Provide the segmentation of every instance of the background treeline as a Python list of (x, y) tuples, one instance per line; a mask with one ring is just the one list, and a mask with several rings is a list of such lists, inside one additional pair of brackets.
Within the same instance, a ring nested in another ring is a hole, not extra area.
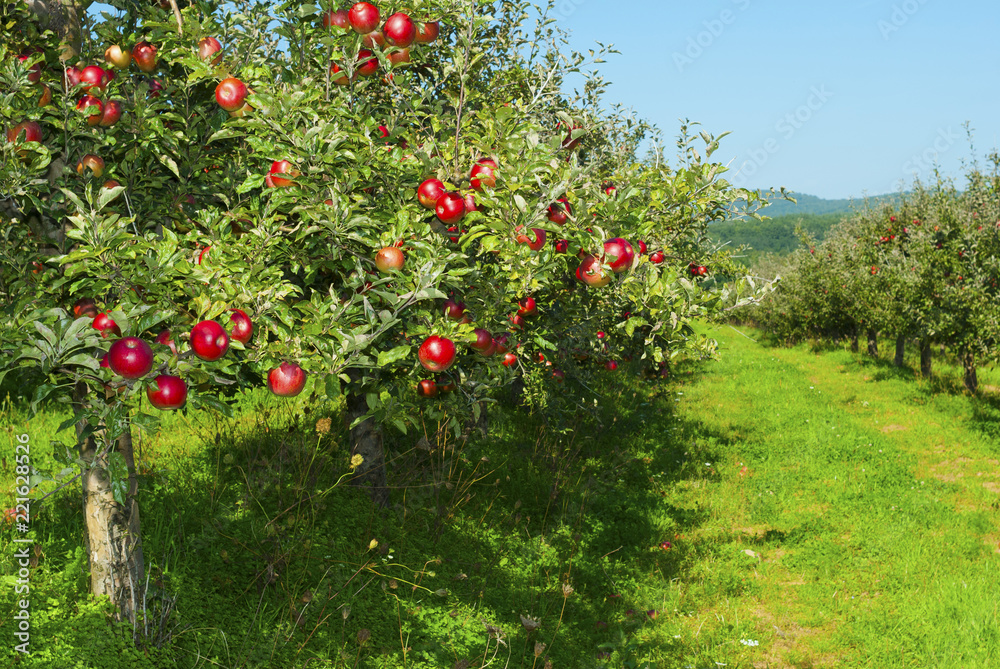
[(793, 214), (778, 216), (762, 221), (747, 220), (727, 221), (714, 224), (709, 229), (712, 240), (720, 244), (729, 242), (729, 248), (736, 250), (742, 246), (750, 247), (743, 252), (736, 254), (736, 259), (748, 266), (753, 266), (767, 254), (787, 255), (802, 245), (796, 234), (796, 229), (800, 228), (811, 237), (821, 241), (830, 229), (846, 216), (846, 212), (821, 214)]

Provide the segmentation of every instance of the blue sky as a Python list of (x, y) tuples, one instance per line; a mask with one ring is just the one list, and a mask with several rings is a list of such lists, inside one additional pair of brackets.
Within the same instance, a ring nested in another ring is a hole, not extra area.
[(698, 2), (557, 0), (558, 25), (571, 33), (571, 47), (579, 51), (594, 47), (594, 42), (613, 43), (620, 52), (600, 68), (611, 83), (607, 99), (622, 103), (659, 126), (669, 140), (676, 136), (680, 118), (689, 118), (715, 134), (733, 131), (713, 157), (733, 168), (728, 177), (737, 185), (755, 188), (779, 187), (827, 198), (844, 198), (895, 191), (917, 173), (927, 179), (936, 161), (945, 173), (960, 179), (963, 161), (972, 157), (962, 124), (970, 121), (979, 158), (996, 146), (1000, 122), (1000, 38), (1000, 6), (982, 1), (948, 3), (941, 0), (879, 0), (820, 2), (781, 0), (713, 0)]

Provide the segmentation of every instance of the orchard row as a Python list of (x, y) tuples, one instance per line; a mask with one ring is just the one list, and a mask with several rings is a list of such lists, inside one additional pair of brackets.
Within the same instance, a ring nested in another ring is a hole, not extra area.
[(902, 365), (906, 342), (919, 342), (923, 373), (931, 374), (931, 344), (946, 345), (965, 366), (965, 385), (971, 390), (977, 389), (976, 367), (996, 361), (1000, 355), (1000, 185), (996, 170), (986, 175), (974, 168), (967, 173), (967, 185), (961, 190), (943, 179), (929, 185), (918, 183), (895, 202), (866, 207), (837, 225), (820, 244), (804, 238), (806, 248), (793, 254), (786, 262), (764, 268), (765, 272), (783, 277), (773, 300), (742, 312), (741, 317), (755, 320), (782, 338), (820, 337), (848, 339), (856, 349), (859, 337), (867, 340), (869, 353), (878, 355), (878, 336), (886, 336), (896, 344), (896, 363)]

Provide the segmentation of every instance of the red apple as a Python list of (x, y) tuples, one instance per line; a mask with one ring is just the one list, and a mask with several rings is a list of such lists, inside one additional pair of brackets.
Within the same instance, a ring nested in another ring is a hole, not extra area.
[(91, 95), (86, 95), (80, 99), (76, 107), (77, 110), (83, 112), (86, 117), (88, 125), (95, 126), (99, 124), (102, 118), (104, 105), (101, 100)]
[(283, 397), (293, 397), (298, 395), (304, 387), (306, 379), (306, 372), (298, 365), (294, 363), (282, 362), (280, 366), (273, 369), (268, 373), (267, 385), (269, 390), (276, 395)]
[(433, 372), (443, 372), (450, 368), (456, 358), (456, 348), (454, 343), (448, 338), (432, 335), (423, 342), (418, 351), (418, 360), (423, 367)]
[(211, 362), (220, 359), (227, 352), (229, 345), (229, 337), (221, 325), (214, 321), (207, 320), (198, 323), (192, 329), (190, 334), (191, 346), (196, 356), (203, 360)]
[(401, 49), (397, 49), (390, 52), (386, 55), (392, 66), (410, 62), (410, 50), (406, 47)]
[[(336, 85), (341, 86), (346, 86), (354, 79), (348, 77), (346, 72), (342, 71), (342, 68), (336, 63), (331, 63), (329, 72), (331, 77), (331, 82)], [(356, 72), (354, 76), (356, 78)]]
[(146, 73), (150, 73), (156, 68), (157, 52), (157, 47), (147, 42), (143, 41), (138, 43), (133, 47), (131, 55), (139, 69)]
[(218, 39), (214, 37), (205, 37), (199, 41), (198, 48), (198, 55), (201, 60), (207, 60), (212, 57), (211, 65), (218, 65), (222, 59), (222, 46)]
[(157, 376), (155, 380), (156, 390), (152, 384), (147, 386), (147, 397), (152, 406), (160, 410), (175, 410), (183, 406), (186, 400), (188, 390), (185, 382), (180, 377), (162, 374)]
[(609, 197), (614, 197), (616, 193), (616, 187), (613, 185), (607, 185), (604, 189), (605, 194)]
[(286, 160), (273, 161), (273, 162), (268, 174), (270, 177), (275, 187), (286, 187), (294, 185), (293, 179), (285, 178), (277, 175), (286, 174), (293, 178), (299, 176), (300, 172), (296, 171), (290, 162)]
[(488, 355), (486, 352), (492, 347), (495, 351), (495, 345), (494, 340), (490, 332), (482, 328), (476, 328), (473, 333), (476, 337), (476, 341), (469, 345), (482, 355)]
[(164, 328), (157, 336), (154, 341), (155, 343), (168, 346), (172, 352), (176, 355), (177, 351), (175, 343), (172, 338), (169, 330)]
[(496, 352), (497, 353), (502, 355), (507, 353), (509, 349), (509, 336), (506, 334), (501, 334), (494, 337), (494, 341)]
[(576, 271), (576, 275), (577, 279), (591, 287), (602, 287), (608, 284), (611, 280), (612, 276), (606, 273), (601, 265), (600, 259), (588, 253), (583, 259)]
[(103, 173), (105, 166), (104, 160), (98, 156), (91, 154), (87, 154), (81, 158), (76, 167), (78, 174), (83, 175), (88, 168), (94, 177), (99, 178)]
[[(28, 80), (32, 83), (36, 83), (40, 81), (42, 74), (42, 65), (44, 61), (36, 63), (29, 68), (30, 73), (28, 76)], [(22, 54), (17, 57), (20, 62), (25, 62), (35, 54), (31, 53), (25, 53), (27, 54)]]
[(537, 313), (537, 308), (536, 301), (531, 296), (521, 297), (518, 303), (518, 314), (526, 317), (534, 315)]
[(471, 171), (470, 176), (470, 185), (474, 190), (481, 191), (486, 186), (491, 188), (495, 187), (496, 181), (496, 176), (497, 164), (492, 158), (482, 158), (476, 162)]
[(64, 75), (66, 83), (66, 87), (69, 89), (73, 89), (80, 84), (80, 78), (81, 70), (73, 66), (67, 66), (64, 71)]
[(434, 178), (429, 178), (421, 183), (417, 190), (418, 199), (422, 206), (428, 209), (434, 210), (438, 201), (445, 192), (444, 184), (441, 180)]
[(607, 361), (605, 364), (605, 369), (609, 371), (613, 371), (617, 370), (618, 366), (617, 362), (613, 361)]
[(126, 337), (113, 343), (108, 352), (108, 359), (111, 370), (122, 377), (129, 379), (137, 379), (147, 374), (152, 368), (155, 357), (151, 348), (146, 342), (136, 337)]
[(521, 315), (517, 313), (513, 313), (508, 316), (508, 320), (511, 324), (511, 328), (515, 330), (522, 330), (526, 324), (525, 319)]
[(465, 200), (461, 195), (455, 192), (445, 192), (438, 200), (435, 207), (435, 212), (440, 221), (446, 225), (450, 225), (458, 223), (465, 216)]
[(569, 241), (565, 239), (561, 239), (559, 240), (555, 240), (554, 245), (555, 251), (558, 253), (567, 253), (568, 251)]
[(379, 62), (370, 49), (360, 49), (357, 58), (358, 63), (355, 70), (358, 75), (365, 76), (370, 76), (375, 74), (378, 70)]
[(649, 259), (651, 263), (659, 265), (663, 263), (665, 259), (665, 256), (662, 251), (657, 251), (650, 254)]
[(101, 368), (110, 368), (110, 365), (108, 361), (108, 355), (106, 352), (101, 358), (101, 359), (99, 364)]
[(556, 369), (552, 371), (552, 376), (557, 383), (563, 383), (565, 379), (565, 373), (561, 370)]
[(466, 208), (466, 214), (474, 212), (478, 210), (475, 199), (475, 194), (471, 192), (465, 195), (464, 197)]
[(549, 206), (547, 216), (548, 220), (559, 225), (564, 225), (568, 219), (568, 215), (571, 214), (571, 208), (567, 198), (561, 198)]
[(99, 313), (94, 319), (92, 324), (94, 328), (100, 332), (103, 338), (107, 338), (112, 335), (117, 336), (121, 336), (121, 331), (117, 324), (110, 317), (109, 313)]
[(7, 130), (6, 136), (9, 143), (14, 143), (19, 136), (25, 142), (42, 142), (42, 133), (40, 125), (34, 121), (27, 121), (19, 124)]
[(531, 228), (532, 232), (534, 233), (535, 239), (533, 240), (524, 234), (518, 234), (516, 240), (520, 243), (526, 244), (534, 251), (538, 251), (542, 249), (546, 240), (546, 234), (545, 230), (538, 228)]
[[(574, 124), (568, 132), (566, 137), (562, 143), (562, 148), (573, 150), (579, 145), (580, 141), (579, 137), (575, 139), (573, 138), (572, 134), (574, 130), (583, 128), (581, 127), (583, 126)], [(559, 123), (559, 127), (562, 127), (563, 123)]]
[(507, 352), (504, 356), (502, 363), (505, 367), (510, 367), (517, 364), (517, 356), (512, 352)]
[(160, 93), (163, 89), (162, 83), (155, 79), (151, 78), (147, 80), (148, 91), (147, 92), (147, 98), (151, 98), (155, 99), (160, 97)]
[(450, 299), (446, 299), (443, 304), (443, 314), (448, 318), (454, 320), (462, 320), (465, 314), (466, 308), (466, 304)]
[(438, 388), (434, 381), (430, 380), (422, 380), (417, 385), (417, 392), (420, 397), (435, 397), (438, 393)]
[(634, 250), (629, 242), (621, 238), (616, 237), (608, 240), (604, 244), (605, 257), (613, 272), (618, 273), (624, 272), (631, 268), (634, 257)]
[(80, 74), (80, 82), (84, 93), (90, 93), (95, 87), (100, 91), (104, 91), (109, 81), (108, 75), (103, 68), (95, 65), (84, 67)]
[(647, 247), (645, 242), (641, 240), (640, 239), (637, 243), (639, 248), (639, 255), (645, 255), (647, 252)]
[(372, 32), (378, 27), (380, 17), (378, 9), (373, 5), (367, 2), (358, 2), (348, 11), (348, 20), (352, 28), (359, 34), (366, 34)]
[(104, 105), (103, 111), (98, 124), (102, 127), (110, 127), (116, 124), (120, 119), (122, 115), (122, 109), (120, 103), (113, 100), (109, 100)]
[(373, 48), (377, 47), (381, 49), (385, 47), (385, 38), (383, 32), (376, 30), (362, 36), (362, 44), (369, 48)]
[(418, 43), (432, 43), (439, 35), (440, 27), (437, 21), (431, 22), (423, 22), (418, 24), (415, 40)]
[(229, 112), (234, 112), (240, 110), (244, 105), (249, 92), (245, 84), (240, 80), (232, 77), (228, 77), (220, 82), (217, 87), (215, 93), (216, 100), (220, 107)]
[(253, 324), (251, 318), (242, 310), (231, 307), (230, 311), (233, 312), (230, 317), (232, 328), (230, 334), (231, 338), (244, 344), (248, 344), (253, 335)]
[(393, 247), (384, 247), (377, 252), (375, 260), (375, 264), (379, 272), (384, 274), (402, 269), (405, 259), (403, 252), (399, 248)]
[(94, 318), (98, 316), (98, 313), (95, 300), (91, 298), (82, 298), (75, 302), (72, 308), (72, 312), (76, 318), (85, 317)]
[(387, 41), (390, 45), (402, 48), (408, 47), (414, 42), (417, 32), (416, 26), (410, 17), (406, 14), (401, 12), (397, 12), (386, 19), (382, 27), (382, 31)]
[(39, 107), (44, 107), (51, 103), (52, 99), (52, 93), (51, 89), (48, 85), (44, 84), (40, 84), (42, 89), (42, 93), (39, 98), (37, 103)]
[(342, 9), (330, 10), (323, 14), (323, 26), (326, 28), (339, 28), (345, 31), (350, 30), (350, 23), (348, 17), (348, 10)]

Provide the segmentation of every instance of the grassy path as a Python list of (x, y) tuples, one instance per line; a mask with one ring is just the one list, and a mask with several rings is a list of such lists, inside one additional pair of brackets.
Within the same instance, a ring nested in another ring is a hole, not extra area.
[[(679, 613), (688, 615), (685, 634), (699, 666), (808, 667), (1000, 667), (1000, 398), (988, 392), (980, 399), (961, 395), (946, 383), (927, 384), (883, 361), (867, 361), (843, 351), (812, 352), (806, 347), (776, 349), (764, 347), (728, 328), (711, 332), (722, 343), (723, 357), (679, 389), (677, 410), (691, 443), (686, 456), (703, 462), (709, 475), (663, 487), (663, 493), (676, 509), (710, 509), (709, 518), (678, 539), (677, 549), (684, 552)], [(995, 373), (987, 373), (986, 384), (998, 385)]]

